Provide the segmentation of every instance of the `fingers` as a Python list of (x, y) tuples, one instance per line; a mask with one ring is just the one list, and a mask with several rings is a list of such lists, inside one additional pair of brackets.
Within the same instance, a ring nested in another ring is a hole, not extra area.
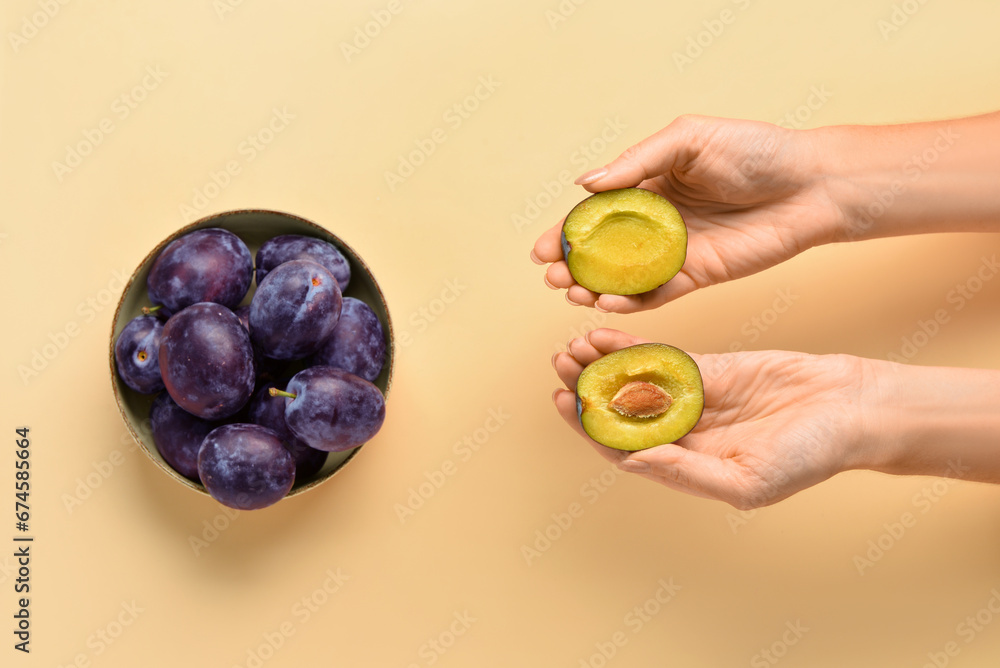
[(575, 391), (577, 380), (585, 365), (576, 360), (573, 355), (567, 352), (561, 352), (555, 354), (552, 359), (552, 365), (560, 379), (567, 389)]
[[(553, 400), (559, 413), (566, 423), (592, 446), (597, 453), (607, 461), (618, 464), (622, 468), (622, 463), (631, 461), (627, 458), (630, 453), (606, 447), (596, 442), (587, 435), (577, 416), (576, 407), (575, 393), (565, 390), (556, 390), (553, 396)], [(665, 486), (671, 489), (704, 498), (714, 498), (702, 492), (679, 484), (674, 481), (652, 473), (646, 473), (638, 472), (640, 476)], [(627, 467), (622, 470), (628, 471)]]
[(617, 462), (623, 459), (627, 453), (602, 446), (591, 439), (584, 430), (577, 416), (575, 392), (559, 389), (553, 395), (553, 400), (560, 415), (567, 424), (583, 438), (590, 443), (597, 453), (610, 462)]
[(569, 390), (575, 390), (577, 380), (584, 367), (602, 357), (608, 353), (638, 343), (644, 343), (648, 341), (617, 330), (602, 328), (589, 333), (583, 337), (578, 337), (569, 341), (566, 352), (556, 353), (552, 358), (552, 365), (560, 379)]
[(561, 243), (561, 232), (564, 218), (551, 228), (542, 233), (542, 234), (535, 243), (531, 254), (532, 260), (539, 264), (555, 262), (563, 259), (563, 253)]
[(655, 134), (641, 141), (624, 152), (616, 159), (604, 167), (588, 172), (577, 179), (576, 184), (583, 185), (589, 192), (599, 192), (612, 189), (638, 186), (641, 182), (666, 173), (678, 165), (683, 165), (697, 154), (697, 147), (692, 141), (697, 135), (690, 130), (699, 126), (695, 120), (688, 117), (681, 117)]
[(673, 277), (670, 281), (648, 292), (637, 295), (600, 295), (594, 307), (609, 312), (625, 314), (649, 310), (656, 308), (696, 290), (698, 286), (688, 274), (682, 271)]
[[(581, 338), (601, 356), (629, 346), (644, 343), (649, 343), (649, 340), (639, 337), (617, 330), (609, 328), (600, 328), (589, 333)], [(581, 339), (574, 339), (575, 342)], [(575, 353), (576, 348), (572, 349)], [(582, 348), (579, 349), (583, 352)]]
[[(690, 450), (676, 444), (666, 444), (631, 454), (620, 466), (630, 471), (650, 473), (705, 495), (728, 503), (739, 509), (745, 510), (767, 505), (778, 497), (765, 495), (760, 485), (755, 485), (748, 477), (748, 472), (731, 458), (722, 459), (711, 454)], [(648, 468), (641, 466), (640, 462), (647, 464)]]

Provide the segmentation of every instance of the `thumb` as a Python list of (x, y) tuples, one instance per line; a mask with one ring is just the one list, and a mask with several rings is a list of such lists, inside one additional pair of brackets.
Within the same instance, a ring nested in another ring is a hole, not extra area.
[(778, 499), (767, 493), (763, 480), (755, 476), (748, 476), (748, 471), (733, 460), (691, 450), (675, 444), (667, 444), (633, 453), (618, 465), (625, 470), (635, 472), (647, 471), (674, 483), (700, 492), (705, 495), (728, 503), (741, 510), (748, 510), (769, 504)]
[(575, 184), (584, 186), (590, 193), (619, 188), (635, 187), (644, 181), (664, 174), (676, 167), (682, 167), (697, 155), (699, 147), (699, 129), (704, 123), (692, 117), (683, 115), (658, 132), (626, 150), (616, 159), (604, 167), (590, 171), (577, 179)]

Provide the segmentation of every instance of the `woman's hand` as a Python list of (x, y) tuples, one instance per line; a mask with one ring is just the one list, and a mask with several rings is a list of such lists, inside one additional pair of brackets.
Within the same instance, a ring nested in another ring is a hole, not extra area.
[(807, 132), (782, 128), (768, 123), (683, 115), (654, 135), (633, 146), (606, 167), (586, 174), (576, 181), (592, 192), (636, 186), (662, 194), (679, 209), (689, 233), (687, 259), (680, 273), (663, 286), (637, 296), (598, 295), (575, 283), (565, 262), (560, 243), (561, 221), (537, 240), (531, 258), (538, 263), (550, 263), (545, 280), (553, 289), (566, 289), (567, 301), (619, 314), (653, 309), (696, 289), (750, 275), (784, 261), (813, 246), (833, 240), (843, 223), (843, 213), (825, 188), (827, 181), (819, 177), (820, 162)]
[(570, 342), (567, 353), (557, 353), (552, 364), (567, 389), (558, 389), (552, 397), (561, 416), (605, 458), (618, 463), (621, 468), (681, 491), (724, 501), (743, 510), (772, 504), (845, 470), (864, 466), (883, 445), (870, 435), (885, 433), (881, 424), (880, 399), (870, 394), (878, 391), (870, 360), (842, 355), (819, 356), (778, 351), (748, 352), (693, 356), (702, 371), (705, 390), (705, 411), (694, 430), (674, 444), (666, 444), (633, 453), (614, 450), (598, 444), (585, 435), (576, 413), (575, 384), (585, 366), (606, 354), (645, 341), (612, 329), (600, 329)]

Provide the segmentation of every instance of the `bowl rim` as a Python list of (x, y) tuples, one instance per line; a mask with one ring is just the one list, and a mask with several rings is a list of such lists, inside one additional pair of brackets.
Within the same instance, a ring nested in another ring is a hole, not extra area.
[[(110, 322), (109, 351), (110, 378), (118, 411), (133, 441), (156, 466), (190, 489), (212, 498), (204, 485), (185, 477), (152, 453), (143, 439), (138, 433), (124, 406), (121, 382), (118, 377), (115, 355), (115, 332), (126, 297), (143, 268), (158, 256), (169, 243), (186, 234), (210, 226), (211, 221), (234, 216), (259, 214), (278, 216), (291, 219), (313, 230), (323, 237), (333, 238), (338, 246), (350, 255), (350, 261), (363, 270), (377, 295), (385, 314), (386, 354), (386, 369), (387, 373), (383, 395), (387, 406), (391, 388), (395, 354), (395, 341), (391, 315), (385, 295), (369, 266), (357, 251), (339, 236), (319, 224), (298, 215), (274, 209), (261, 208), (230, 209), (207, 215), (187, 224), (171, 233), (146, 254), (136, 267), (125, 284)], [(293, 497), (313, 489), (332, 478), (346, 467), (367, 444), (367, 442), (355, 448), (328, 474), (315, 478), (300, 486), (293, 487), (283, 499)]]

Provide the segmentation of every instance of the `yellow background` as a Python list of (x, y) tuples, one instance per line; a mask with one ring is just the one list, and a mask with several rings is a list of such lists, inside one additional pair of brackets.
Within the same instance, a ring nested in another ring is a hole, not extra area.
[[(0, 658), (3, 666), (248, 666), (263, 652), (265, 666), (772, 666), (758, 653), (777, 644), (781, 666), (921, 666), (953, 640), (961, 651), (948, 666), (995, 666), (1000, 652), (1000, 618), (969, 638), (957, 626), (987, 605), (1000, 585), (1000, 488), (851, 472), (753, 515), (616, 474), (560, 421), (548, 399), (557, 382), (548, 359), (571, 336), (601, 323), (698, 352), (721, 352), (733, 345), (886, 357), (916, 332), (997, 247), (996, 236), (933, 236), (815, 249), (765, 273), (689, 296), (652, 314), (606, 317), (570, 305), (542, 284), (542, 270), (527, 259), (533, 240), (586, 194), (576, 186), (546, 198), (546, 183), (599, 166), (684, 112), (776, 121), (797, 110), (802, 126), (913, 121), (974, 114), (1000, 108), (996, 35), (1000, 6), (986, 1), (805, 3), (788, 0), (693, 3), (583, 1), (546, 3), (403, 0), (362, 50), (346, 55), (344, 49), (387, 3), (227, 1), (107, 2), (16, 0), (3, 4), (0, 265), (3, 300), (3, 428), (8, 433), (0, 464)], [(191, 218), (246, 206), (283, 210), (314, 220), (343, 238), (366, 259), (387, 295), (400, 343), (385, 428), (348, 467), (324, 486), (271, 508), (228, 519), (214, 501), (177, 485), (131, 446), (113, 400), (106, 361), (110, 321), (122, 284), (151, 247)], [(913, 357), (912, 363), (1000, 367), (1000, 281), (990, 282)], [(32, 436), (32, 654), (13, 651), (13, 428), (27, 425)], [(391, 189), (385, 176), (438, 129), (436, 148), (409, 177)], [(52, 167), (105, 122), (112, 129), (69, 174)], [(252, 160), (242, 143), (268, 125), (276, 109), (294, 116)], [(396, 507), (445, 467), (453, 473), (403, 522)], [(508, 416), (471, 457), (454, 444), (483, 434), (492, 408)], [(854, 561), (880, 539), (891, 547), (861, 575)], [(529, 564), (521, 550), (547, 531), (556, 540)], [(917, 519), (898, 540), (883, 537), (906, 511)], [(797, 296), (787, 313), (767, 315), (781, 289)], [(681, 69), (674, 58), (700, 37), (703, 52)], [(223, 189), (209, 186), (231, 160), (241, 169)], [(19, 375), (48, 344), (50, 356), (36, 376)], [(79, 504), (66, 504), (96, 471), (100, 481)], [(565, 530), (554, 524), (575, 502), (582, 511)], [(337, 570), (350, 578), (330, 595), (322, 587)], [(655, 602), (663, 581), (680, 587), (668, 603)], [(805, 107), (814, 88), (830, 94), (815, 110)], [(144, 98), (123, 118), (122, 96)], [(532, 214), (530, 201), (540, 210), (519, 230), (512, 216)], [(638, 627), (633, 607), (657, 611)], [(453, 104), (477, 107), (455, 123)], [(305, 616), (302, 598), (324, 601)], [(882, 34), (894, 12), (900, 30)], [(214, 538), (196, 551), (190, 539)]]

